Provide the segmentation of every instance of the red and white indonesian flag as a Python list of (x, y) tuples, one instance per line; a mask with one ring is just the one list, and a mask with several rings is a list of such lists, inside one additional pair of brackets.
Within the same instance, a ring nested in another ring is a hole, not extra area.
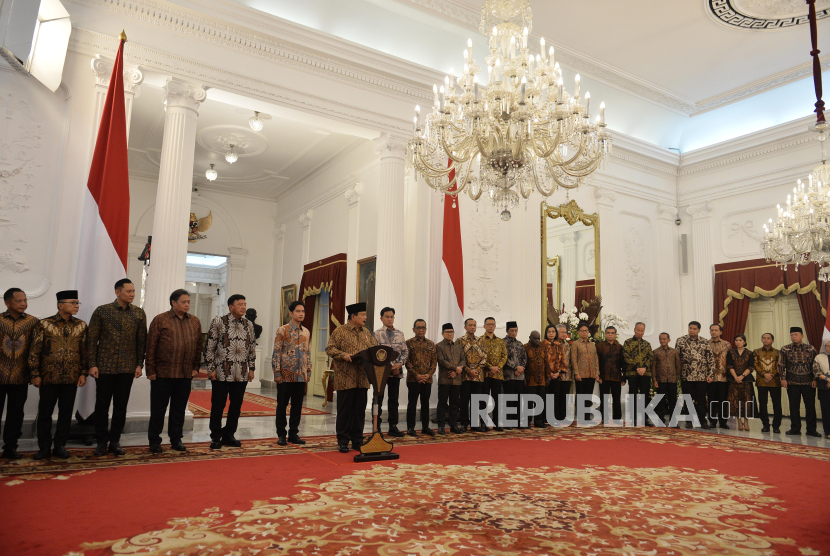
[[(456, 337), (460, 337), (463, 332), (464, 287), (462, 246), (459, 208), (458, 203), (453, 203), (452, 196), (446, 195), (444, 201), (443, 238), (440, 289), (440, 305), (439, 309), (440, 325), (447, 323), (452, 323), (456, 332)], [(450, 175), (451, 181), (455, 173), (454, 170)]]
[[(85, 194), (76, 283), (82, 305), (78, 316), (87, 322), (96, 307), (114, 300), (114, 283), (126, 276), (128, 250), (130, 194), (129, 189), (126, 118), (123, 76), (123, 53), (124, 39), (119, 46), (109, 85), (98, 132)], [(95, 380), (90, 378), (85, 388), (79, 389), (78, 409), (82, 418), (87, 418), (94, 409)]]

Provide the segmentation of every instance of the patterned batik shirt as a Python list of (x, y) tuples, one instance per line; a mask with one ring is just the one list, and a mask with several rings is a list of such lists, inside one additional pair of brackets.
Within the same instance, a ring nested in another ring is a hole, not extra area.
[(425, 338), (421, 339), (414, 337), (406, 341), (406, 345), (408, 349), (408, 358), (406, 362), (406, 367), (407, 371), (406, 382), (409, 383), (417, 382), (417, 375), (429, 375), (426, 383), (430, 384), (434, 381), (432, 377), (437, 367), (437, 352), (435, 343)]
[(374, 336), (366, 327), (356, 327), (350, 322), (335, 329), (329, 339), (326, 350), (326, 354), (333, 359), (332, 368), (334, 372), (333, 388), (337, 391), (358, 388), (369, 389), (369, 382), (362, 364), (358, 361), (346, 361), (343, 357), (347, 355), (353, 355), (378, 344)]
[(39, 320), (35, 317), (24, 313), (15, 320), (7, 310), (0, 315), (0, 384), (6, 385), (17, 384), (28, 384), (30, 380), (29, 364), (28, 357), (30, 349)]
[(583, 378), (599, 378), (599, 365), (598, 356), (595, 344), (589, 340), (579, 339), (572, 343), (570, 347), (571, 367), (575, 374)]
[[(439, 370), (438, 385), (461, 385), (462, 381), (463, 369), (465, 365), (465, 357), (463, 347), (457, 342), (448, 341), (446, 338), (436, 345), (437, 359)], [(449, 373), (456, 371), (458, 367), (462, 367), (462, 372), (458, 374), (453, 378), (450, 378)]]
[(561, 340), (557, 339), (553, 343), (560, 344), (563, 356), (562, 365), (560, 369), (560, 374), (558, 380), (567, 382), (571, 382), (573, 378), (571, 371), (570, 350), (570, 343), (566, 340)]
[(187, 313), (180, 318), (172, 309), (156, 316), (151, 323), (147, 338), (147, 349), (145, 365), (146, 375), (168, 378), (191, 379), (194, 370), (198, 371), (200, 367), (202, 351), (202, 331), (201, 324), (198, 318)]
[[(503, 380), (503, 368), (507, 361), (507, 350), (503, 340), (495, 336), (490, 338), (485, 334), (478, 339), (482, 349), (487, 353), (485, 373), (484, 377), (489, 377), (494, 379)], [(489, 368), (493, 366), (498, 367), (498, 371), (494, 376), (490, 377)]]
[[(479, 343), (479, 338), (465, 333), (457, 342), (461, 345), (464, 351), (465, 358), (464, 373), (463, 381), (468, 381), (483, 382), (487, 364), (487, 354)], [(471, 371), (479, 370), (479, 374), (475, 377), (471, 375)]]
[(561, 373), (558, 379), (561, 379), (563, 369), (565, 368), (565, 353), (562, 345), (558, 341), (550, 342), (546, 340), (542, 340), (541, 343), (545, 348), (548, 378), (548, 382), (551, 380), (549, 375), (557, 372)]
[(742, 382), (754, 382), (752, 374), (754, 370), (754, 355), (752, 351), (745, 349), (740, 354), (737, 348), (730, 350), (727, 354), (727, 362), (728, 382), (736, 382), (729, 369), (734, 369), (737, 376), (739, 377), (749, 369), (750, 374), (742, 378)]
[(622, 346), (615, 339), (613, 343), (605, 341), (596, 346), (597, 354), (599, 359), (600, 377), (603, 381), (613, 381), (622, 382), (624, 375), (624, 370), (625, 366)]
[(803, 342), (799, 344), (792, 343), (781, 348), (779, 355), (779, 360), (778, 367), (781, 380), (786, 380), (788, 384), (799, 385), (809, 385), (814, 378), (813, 371), (813, 363), (817, 354), (816, 349), (811, 345)]
[(147, 329), (147, 321), (145, 311), (131, 303), (123, 308), (116, 300), (114, 302), (97, 307), (90, 318), (87, 335), (87, 349), (89, 368), (97, 367), (101, 374), (134, 374), (137, 367), (143, 367), (146, 349)]
[(709, 341), (715, 360), (715, 377), (714, 381), (719, 382), (723, 382), (731, 380), (729, 373), (727, 371), (727, 355), (732, 348), (730, 343), (722, 339)]
[(216, 373), (216, 380), (230, 382), (248, 382), (248, 372), (255, 372), (256, 360), (256, 339), (253, 323), (245, 317), (237, 318), (230, 313), (222, 317), (216, 317), (211, 323), (205, 348), (205, 359), (208, 371)]
[[(408, 358), (408, 349), (404, 334), (403, 332), (395, 328), (390, 328), (384, 326), (373, 332), (378, 345), (389, 347), (398, 353), (398, 357), (390, 364), (400, 364), (402, 367), (406, 362)], [(396, 375), (390, 372), (390, 378), (400, 378), (403, 372), (400, 368)]]
[(307, 328), (301, 325), (297, 326), (293, 321), (280, 327), (276, 333), (272, 358), (272, 369), (275, 376), (279, 375), (284, 382), (307, 382), (306, 377), (311, 372), (312, 362), (310, 351), (310, 334)]
[(632, 337), (626, 340), (623, 345), (623, 355), (625, 367), (625, 374), (628, 376), (639, 376), (637, 368), (645, 368), (646, 370), (643, 376), (651, 376), (652, 369), (654, 362), (654, 351), (648, 341)]
[(51, 317), (41, 320), (35, 330), (34, 339), (29, 354), (29, 366), (32, 379), (41, 378), (41, 385), (54, 384), (77, 384), (80, 376), (88, 374), (88, 368), (86, 352), (86, 345), (87, 324), (71, 315), (67, 321), (57, 314)]
[(507, 352), (507, 360), (503, 368), (503, 374), (504, 380), (525, 380), (524, 374), (516, 376), (515, 372), (517, 367), (525, 367), (527, 362), (527, 354), (522, 343), (518, 339), (507, 336), (503, 339)]
[(709, 341), (699, 336), (694, 340), (688, 334), (679, 338), (676, 342), (676, 347), (681, 363), (681, 379), (688, 381), (705, 381), (709, 378), (714, 378), (715, 360)]
[(653, 380), (659, 383), (669, 383), (676, 384), (680, 376), (681, 364), (679, 355), (676, 349), (666, 346), (667, 347), (660, 346), (653, 351), (654, 355), (654, 362), (652, 372)]
[[(757, 385), (759, 387), (781, 387), (778, 367), (779, 357), (779, 351), (775, 348), (771, 346), (768, 348), (764, 347), (754, 350), (754, 357)], [(765, 377), (766, 372), (772, 375), (771, 380), (767, 381)]]
[(529, 387), (536, 387), (545, 386), (547, 382), (550, 369), (547, 362), (547, 346), (542, 344), (548, 340), (544, 340), (535, 346), (530, 343), (523, 345), (527, 355), (527, 365), (525, 371), (525, 384)]

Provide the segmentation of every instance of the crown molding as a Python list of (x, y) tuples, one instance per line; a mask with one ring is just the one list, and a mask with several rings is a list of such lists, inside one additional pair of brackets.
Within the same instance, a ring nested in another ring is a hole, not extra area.
[(292, 193), (300, 189), (312, 180), (316, 178), (349, 156), (351, 153), (362, 145), (364, 140), (357, 139), (351, 143), (325, 161), (312, 171), (293, 183), (286, 185), (283, 190), (277, 193), (275, 200), (279, 202), (282, 201)]

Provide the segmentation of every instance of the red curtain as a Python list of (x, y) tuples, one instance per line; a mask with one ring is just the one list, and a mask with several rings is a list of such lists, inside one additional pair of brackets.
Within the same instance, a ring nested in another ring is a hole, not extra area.
[(596, 295), (595, 282), (594, 278), (589, 280), (584, 280), (576, 281), (575, 286), (575, 307), (580, 311), (582, 307), (582, 301), (590, 302)]
[(330, 333), (345, 321), (345, 300), (347, 261), (346, 254), (339, 254), (305, 265), (298, 293), (298, 298), (306, 303), (305, 318), (303, 324), (309, 331), (313, 331), (315, 297), (324, 289), (330, 290), (330, 322), (329, 329)]
[[(714, 302), (714, 321), (724, 327), (723, 338), (731, 342), (735, 335), (745, 331), (750, 299), (761, 296), (771, 297), (783, 292), (797, 293), (808, 341), (818, 349), (821, 341), (825, 319), (822, 315), (822, 306), (826, 309), (828, 297), (830, 293), (830, 283), (818, 281), (818, 266), (813, 263), (806, 265), (788, 266), (786, 271), (762, 259), (715, 265)], [(817, 290), (821, 298), (820, 303), (813, 290)]]

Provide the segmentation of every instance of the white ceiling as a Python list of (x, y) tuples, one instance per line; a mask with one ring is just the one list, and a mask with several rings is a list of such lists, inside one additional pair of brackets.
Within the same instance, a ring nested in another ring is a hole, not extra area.
[[(311, 174), (320, 167), (366, 140), (353, 135), (338, 133), (320, 125), (319, 118), (314, 124), (274, 115), (272, 120), (266, 120), (262, 132), (252, 132), (247, 121), (253, 114), (252, 110), (211, 99), (209, 91), (209, 98), (201, 104), (197, 123), (197, 140), (194, 164), (194, 185), (204, 190), (212, 189), (265, 198), (276, 198)], [(164, 128), (163, 89), (144, 83), (133, 105), (129, 142), (129, 162), (131, 174), (157, 180)], [(223, 145), (231, 141), (243, 147), (236, 149), (240, 158), (233, 164), (226, 163)], [(213, 162), (219, 178), (211, 183), (207, 179), (204, 173)]]

